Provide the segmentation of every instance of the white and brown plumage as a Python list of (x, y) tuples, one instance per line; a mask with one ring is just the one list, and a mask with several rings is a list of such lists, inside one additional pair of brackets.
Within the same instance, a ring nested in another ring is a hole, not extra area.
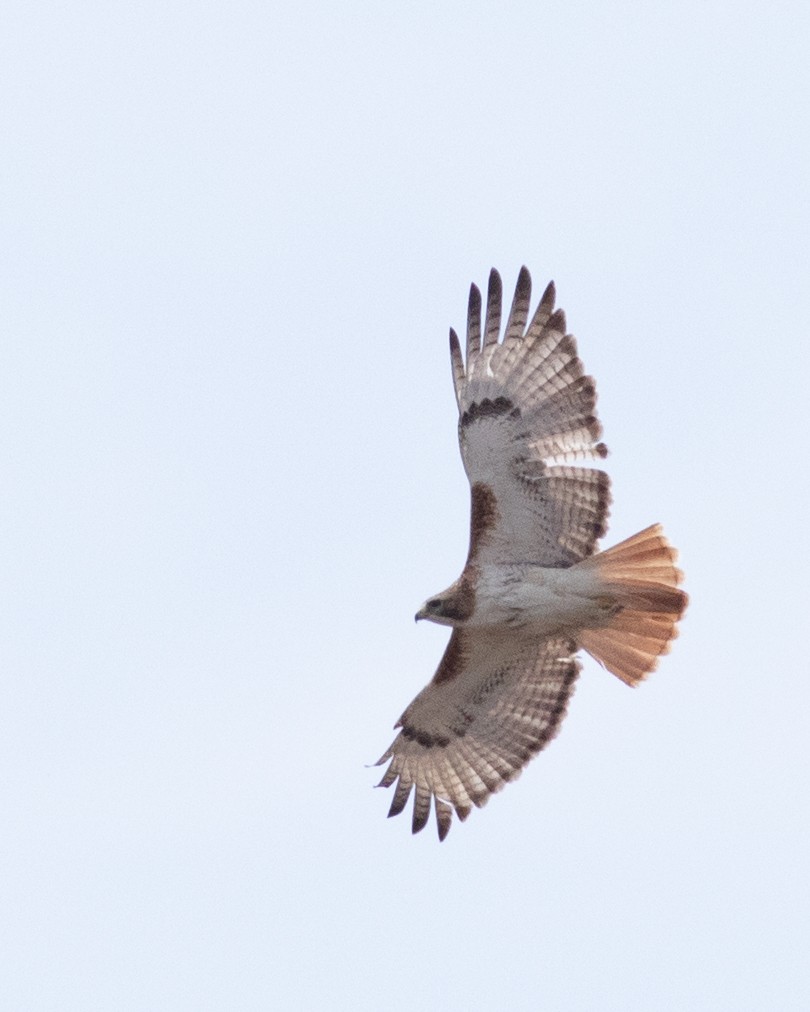
[(550, 283), (527, 327), (532, 281), (525, 266), (520, 272), (503, 339), (499, 343), (502, 288), (498, 272), (490, 273), (483, 333), (480, 292), (473, 284), (469, 299), (465, 364), (456, 332), (450, 330), (450, 351), (459, 418), (459, 439), (464, 466), (471, 485), (471, 530), (468, 556), (462, 575), (449, 589), (427, 600), (416, 616), (454, 628), (433, 680), (416, 696), (397, 723), (400, 733), (378, 763), (391, 762), (379, 786), (397, 785), (389, 815), (400, 814), (414, 788), (413, 833), (425, 827), (433, 801), (440, 840), (448, 833), (454, 810), (461, 820), (522, 771), (523, 766), (557, 734), (580, 667), (576, 653), (581, 647), (627, 684), (635, 685), (654, 669), (659, 656), (666, 653), (687, 602), (675, 556), (658, 524), (595, 556), (596, 541), (605, 533), (610, 500), (609, 479), (603, 471), (571, 463), (607, 455), (595, 413), (596, 393), (593, 378), (586, 376), (561, 310), (554, 311), (555, 287)]

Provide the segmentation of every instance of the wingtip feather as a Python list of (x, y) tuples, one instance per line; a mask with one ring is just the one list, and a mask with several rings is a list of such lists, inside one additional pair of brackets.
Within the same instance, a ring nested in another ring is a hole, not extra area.
[(466, 343), (466, 360), (469, 369), (475, 356), (480, 352), (481, 330), (481, 317), (482, 299), (480, 289), (472, 282), (470, 289), (468, 305)]
[(500, 329), (502, 296), (502, 282), (500, 273), (493, 267), (490, 272), (488, 284), (483, 347), (497, 343)]

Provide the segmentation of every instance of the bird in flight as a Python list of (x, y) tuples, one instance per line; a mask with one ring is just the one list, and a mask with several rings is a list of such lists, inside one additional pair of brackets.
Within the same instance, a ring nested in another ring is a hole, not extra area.
[(388, 816), (400, 814), (414, 791), (412, 832), (425, 828), (433, 804), (440, 840), (447, 836), (454, 811), (461, 821), (513, 778), (557, 733), (580, 669), (578, 650), (584, 650), (629, 686), (641, 682), (668, 650), (689, 598), (679, 587), (683, 574), (675, 567), (676, 554), (657, 523), (604, 552), (594, 554), (598, 540), (606, 533), (610, 497), (608, 474), (580, 462), (607, 456), (595, 410), (595, 381), (585, 373), (562, 310), (554, 310), (555, 287), (549, 283), (530, 322), (531, 277), (523, 266), (501, 340), (502, 282), (497, 270), (490, 273), (483, 325), (481, 291), (473, 284), (469, 295), (465, 361), (457, 334), (450, 329), (450, 357), (459, 416), (458, 429), (462, 460), (472, 489), (469, 551), (462, 573), (449, 588), (427, 599), (415, 617), (451, 627), (450, 639), (432, 681), (412, 700), (397, 723), (398, 736), (376, 765), (389, 764), (379, 786), (396, 787)]

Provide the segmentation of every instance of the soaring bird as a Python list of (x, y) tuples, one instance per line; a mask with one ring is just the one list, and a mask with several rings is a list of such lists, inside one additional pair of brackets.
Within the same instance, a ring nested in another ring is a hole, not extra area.
[(390, 762), (379, 786), (396, 786), (389, 816), (401, 813), (414, 790), (413, 833), (425, 827), (433, 803), (440, 840), (447, 836), (454, 811), (462, 821), (511, 779), (557, 734), (580, 669), (578, 651), (584, 650), (627, 685), (634, 686), (653, 670), (675, 636), (688, 599), (680, 588), (682, 573), (675, 567), (676, 554), (657, 523), (604, 552), (593, 553), (605, 532), (610, 500), (608, 474), (580, 462), (607, 456), (597, 415), (595, 382), (584, 371), (562, 310), (554, 310), (555, 287), (549, 283), (528, 326), (532, 281), (526, 267), (521, 268), (504, 333), (500, 341), (502, 285), (498, 271), (491, 270), (482, 330), (480, 289), (470, 286), (465, 361), (456, 332), (450, 329), (450, 350), (462, 461), (471, 486), (470, 548), (462, 573), (450, 587), (426, 600), (415, 617), (452, 627), (448, 645), (431, 682), (412, 700), (395, 726), (400, 733), (376, 765)]

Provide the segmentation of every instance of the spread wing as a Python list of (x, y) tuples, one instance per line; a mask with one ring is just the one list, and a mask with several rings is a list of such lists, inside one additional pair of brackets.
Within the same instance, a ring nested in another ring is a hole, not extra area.
[(570, 465), (573, 460), (606, 456), (607, 449), (600, 441), (601, 427), (595, 413), (596, 395), (594, 380), (584, 373), (573, 336), (565, 334), (565, 314), (554, 310), (555, 289), (550, 282), (531, 321), (527, 324), (531, 295), (531, 276), (525, 267), (521, 268), (503, 339), (499, 342), (502, 289), (500, 276), (494, 269), (490, 274), (483, 333), (481, 323), (481, 295), (475, 284), (470, 289), (465, 364), (456, 332), (449, 331), (455, 393), (459, 410), (459, 437), (463, 461), (472, 489), (471, 557), (482, 563), (532, 562), (549, 567), (567, 567), (592, 553), (599, 538), (605, 533), (610, 499), (609, 480), (604, 471)]
[(412, 701), (396, 726), (402, 730), (377, 765), (391, 761), (379, 787), (397, 784), (389, 816), (402, 812), (414, 787), (413, 833), (424, 828), (434, 802), (439, 837), (443, 840), (450, 828), (453, 810), (464, 821), (473, 806), (481, 807), (493, 793), (518, 776), (525, 764), (553, 738), (561, 722), (579, 670), (575, 643), (567, 638), (523, 640), (510, 630), (506, 635), (496, 630), (454, 629), (442, 660), (431, 683)]

